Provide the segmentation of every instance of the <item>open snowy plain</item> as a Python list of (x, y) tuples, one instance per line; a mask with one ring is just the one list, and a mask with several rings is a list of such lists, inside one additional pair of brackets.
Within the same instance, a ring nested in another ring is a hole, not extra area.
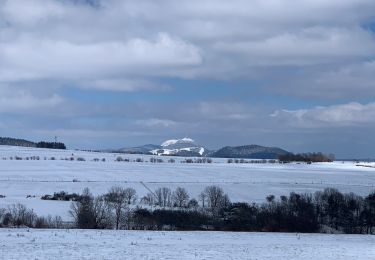
[[(150, 159), (156, 156), (102, 153), (66, 150), (67, 151), (0, 146), (0, 195), (5, 195), (0, 200), (0, 208), (15, 203), (21, 203), (32, 209), (39, 215), (58, 215), (67, 221), (72, 220), (68, 213), (70, 202), (40, 200), (41, 196), (61, 191), (80, 193), (87, 186), (93, 194), (103, 194), (113, 185), (136, 188), (138, 197), (145, 195), (150, 188), (167, 187), (173, 189), (178, 186), (185, 187), (192, 197), (196, 197), (206, 186), (214, 184), (222, 187), (229, 195), (232, 201), (263, 202), (267, 195), (272, 194), (278, 196), (292, 192), (312, 192), (333, 186), (344, 192), (354, 192), (364, 196), (375, 189), (375, 169), (370, 167), (360, 167), (352, 162), (319, 163), (310, 165), (304, 164), (228, 164), (226, 159), (214, 159), (212, 164), (193, 164), (181, 163), (186, 158), (174, 158), (175, 162), (170, 164), (168, 157), (160, 157), (164, 163), (151, 163)], [(375, 236), (265, 233), (199, 232), (173, 232), (70, 230), (0, 229), (0, 259), (272, 259), (375, 259)], [(118, 155), (131, 162), (116, 162)], [(143, 162), (134, 162), (140, 157)]]
[[(103, 153), (66, 150), (55, 150), (0, 146), (0, 195), (7, 196), (0, 199), (0, 207), (5, 207), (10, 204), (21, 203), (32, 209), (39, 215), (60, 215), (66, 220), (71, 219), (68, 213), (70, 202), (54, 201), (42, 201), (41, 196), (61, 191), (80, 193), (87, 186), (93, 194), (101, 194), (106, 192), (111, 186), (118, 185), (135, 188), (139, 199), (148, 192), (144, 185), (153, 190), (159, 187), (168, 187), (172, 189), (178, 186), (185, 187), (189, 192), (191, 196), (197, 198), (198, 194), (207, 186), (214, 184), (222, 187), (229, 195), (232, 201), (263, 202), (266, 196), (272, 194), (276, 196), (285, 195), (292, 191), (299, 192), (312, 192), (329, 187), (333, 187), (345, 192), (354, 192), (361, 195), (366, 195), (375, 189), (375, 168), (358, 167), (352, 162), (319, 163), (310, 165), (304, 164), (228, 164), (225, 159), (213, 159), (213, 164), (194, 164), (180, 163), (186, 158), (174, 158), (176, 163), (168, 163), (168, 157), (159, 157), (165, 162), (161, 163), (150, 163), (150, 158), (155, 156)], [(142, 158), (144, 162), (116, 162), (118, 156), (131, 161)], [(29, 160), (33, 156), (39, 156), (39, 160)], [(81, 157), (86, 161), (76, 161)], [(93, 161), (96, 157), (100, 161)], [(70, 161), (71, 156), (74, 160)]]
[(222, 232), (166, 232), (126, 231), (64, 230), (38, 230), (16, 229), (0, 229), (0, 259), (133, 259), (235, 259), (262, 259), (275, 260), (286, 259), (290, 260), (295, 259), (303, 260), (322, 259), (326, 260), (369, 259), (375, 259), (375, 236), (353, 235), (290, 234), (280, 233), (244, 233)]

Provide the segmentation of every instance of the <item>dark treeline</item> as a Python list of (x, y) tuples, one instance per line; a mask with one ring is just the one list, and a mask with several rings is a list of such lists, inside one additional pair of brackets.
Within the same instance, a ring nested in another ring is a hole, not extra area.
[(6, 137), (0, 137), (0, 145), (20, 146), (27, 147), (35, 147), (35, 143), (27, 140), (21, 139), (12, 138)]
[(22, 139), (11, 138), (7, 137), (0, 137), (0, 145), (20, 146), (27, 147), (45, 148), (56, 149), (64, 149), (65, 151), (66, 147), (65, 144), (60, 142), (49, 142), (41, 141), (37, 143), (30, 141)]
[(332, 154), (328, 155), (319, 152), (317, 153), (306, 153), (296, 154), (290, 153), (282, 155), (279, 155), (278, 158), (280, 162), (305, 162), (309, 163), (314, 162), (332, 162), (335, 158), (336, 157)]
[(199, 196), (199, 201), (192, 199), (184, 188), (178, 188), (172, 192), (168, 187), (160, 188), (142, 198), (140, 202), (149, 206), (144, 208), (136, 207), (130, 210), (129, 205), (136, 200), (135, 190), (130, 199), (123, 188), (114, 188), (107, 194), (94, 198), (87, 189), (83, 195), (87, 200), (74, 203), (72, 214), (75, 220), (76, 226), (80, 228), (104, 228), (154, 230), (205, 230), (238, 231), (285, 232), (322, 232), (368, 234), (372, 233), (375, 225), (375, 192), (364, 198), (352, 193), (344, 194), (335, 189), (328, 188), (323, 191), (318, 191), (313, 194), (302, 194), (292, 193), (288, 196), (282, 196), (277, 199), (272, 195), (268, 196), (264, 204), (231, 203), (228, 197), (220, 187), (214, 186), (208, 186)]
[(78, 196), (71, 199), (71, 194), (63, 193), (55, 193), (54, 199), (67, 200), (73, 200), (70, 213), (75, 223), (62, 223), (61, 218), (47, 218), (39, 217), (31, 211), (20, 205), (14, 205), (6, 209), (0, 209), (0, 227), (6, 227), (21, 226), (50, 228), (63, 227), (90, 229), (116, 229), (139, 230), (198, 230), (278, 232), (374, 234), (375, 230), (375, 192), (363, 197), (350, 193), (344, 194), (335, 189), (330, 188), (310, 194), (303, 194), (291, 193), (287, 196), (276, 197), (272, 195), (268, 196), (263, 204), (231, 203), (228, 195), (218, 186), (209, 186), (204, 189), (197, 199), (191, 197), (185, 188), (178, 187), (173, 191), (166, 187), (158, 188), (138, 200), (135, 190), (131, 188), (113, 187), (105, 194), (98, 196), (93, 196), (87, 188)]
[(36, 145), (37, 148), (42, 148), (57, 149), (61, 149), (65, 150), (66, 148), (65, 144), (60, 142), (50, 142), (40, 141), (42, 142), (38, 142)]
[(352, 193), (344, 194), (335, 189), (328, 188), (323, 191), (319, 191), (313, 194), (302, 194), (292, 193), (288, 196), (282, 196), (277, 200), (273, 195), (267, 196), (267, 202), (261, 204), (235, 203), (231, 203), (226, 206), (222, 206), (214, 213), (210, 207), (191, 210), (158, 209), (153, 211), (148, 209), (138, 209), (133, 212), (133, 227), (140, 229), (154, 229), (159, 230), (165, 228), (176, 230), (205, 230), (238, 231), (283, 232), (304, 232), (315, 233), (319, 232), (361, 234), (372, 234), (375, 224), (375, 192), (364, 198), (356, 195)]

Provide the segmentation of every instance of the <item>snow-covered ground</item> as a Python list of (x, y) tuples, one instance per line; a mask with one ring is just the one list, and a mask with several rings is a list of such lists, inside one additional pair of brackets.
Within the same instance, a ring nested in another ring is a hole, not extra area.
[(355, 235), (288, 234), (282, 233), (243, 233), (221, 232), (156, 232), (134, 231), (55, 230), (0, 229), (0, 259), (7, 259), (131, 259), (248, 259), (288, 260), (297, 259), (301, 260), (314, 259), (336, 260), (351, 259), (375, 259), (375, 236)]
[[(113, 185), (136, 188), (138, 197), (144, 196), (148, 191), (141, 182), (151, 189), (164, 186), (173, 189), (178, 186), (185, 187), (192, 197), (196, 197), (206, 186), (214, 184), (222, 187), (229, 195), (232, 201), (263, 202), (266, 196), (272, 194), (278, 196), (287, 194), (292, 191), (299, 192), (312, 192), (328, 187), (334, 187), (344, 192), (354, 192), (364, 196), (375, 189), (375, 168), (359, 167), (354, 163), (350, 162), (321, 163), (309, 165), (303, 164), (228, 164), (225, 159), (213, 159), (213, 164), (188, 164), (179, 162), (185, 158), (174, 158), (176, 163), (168, 163), (168, 157), (160, 157), (166, 162), (162, 163), (149, 163), (150, 158), (155, 156), (102, 153), (75, 151), (69, 151), (0, 146), (0, 195), (5, 195), (5, 198), (0, 198), (0, 208), (15, 203), (22, 203), (33, 209), (40, 215), (60, 215), (65, 219), (69, 218), (68, 212), (70, 203), (58, 201), (42, 201), (39, 197), (61, 191), (80, 193), (85, 187), (89, 187), (93, 194), (103, 194)], [(144, 162), (115, 162), (118, 156), (132, 160), (143, 158)], [(41, 160), (24, 160), (32, 156), (39, 156)], [(105, 162), (94, 162), (94, 157), (99, 159), (106, 158)], [(60, 160), (74, 156), (74, 161)], [(22, 157), (22, 160), (14, 160), (15, 156)], [(80, 157), (86, 161), (76, 161)], [(27, 199), (27, 195), (36, 196)], [(53, 156), (57, 160), (49, 160)], [(13, 156), (13, 160), (8, 159)]]

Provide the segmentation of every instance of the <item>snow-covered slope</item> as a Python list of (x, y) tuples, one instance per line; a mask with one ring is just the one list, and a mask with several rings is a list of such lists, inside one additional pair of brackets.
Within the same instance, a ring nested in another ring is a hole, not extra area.
[(161, 155), (165, 156), (168, 155), (172, 156), (197, 157), (205, 156), (209, 152), (204, 147), (196, 143), (193, 139), (189, 138), (184, 138), (180, 139), (171, 139), (164, 142), (160, 145), (155, 145), (151, 144), (135, 147), (128, 148), (124, 148), (117, 150), (117, 152), (133, 154), (146, 154)]
[(314, 260), (318, 259), (331, 260), (344, 260), (357, 259), (361, 260), (374, 259), (375, 251), (375, 236), (357, 235), (332, 235), (312, 234), (258, 233), (208, 232), (167, 232), (145, 231), (85, 230), (55, 230), (25, 229), (0, 229), (0, 259), (179, 259), (184, 260), (197, 259), (201, 260), (205, 259), (230, 260), (238, 259), (297, 260)]
[[(173, 163), (169, 162), (169, 157), (158, 157), (164, 162), (158, 163), (151, 163), (151, 158), (158, 158), (154, 155), (122, 154), (91, 152), (68, 150), (54, 150), (19, 147), (0, 146), (0, 195), (7, 196), (0, 199), (0, 208), (16, 203), (21, 203), (32, 209), (39, 215), (61, 215), (66, 221), (70, 219), (69, 210), (70, 202), (40, 200), (41, 196), (61, 191), (80, 193), (87, 186), (94, 195), (102, 194), (108, 191), (112, 186), (119, 185), (136, 189), (139, 199), (149, 192), (143, 185), (144, 184), (152, 190), (162, 187), (168, 187), (173, 190), (177, 187), (186, 188), (192, 198), (196, 198), (208, 185), (217, 185), (223, 188), (232, 201), (264, 202), (266, 196), (272, 194), (276, 196), (287, 195), (292, 191), (300, 193), (311, 192), (329, 187), (336, 188), (343, 192), (352, 192), (364, 196), (375, 190), (375, 169), (368, 167), (358, 167), (355, 163), (349, 162), (319, 163), (310, 165), (304, 164), (255, 164), (251, 163), (241, 164), (228, 164), (226, 159), (214, 158), (212, 163), (201, 164), (191, 163), (182, 163), (186, 157), (173, 157)], [(129, 161), (116, 161), (119, 156)], [(23, 160), (16, 160), (17, 156)], [(40, 160), (31, 159), (36, 157)]]
[(161, 146), (164, 147), (169, 147), (181, 145), (190, 145), (195, 143), (195, 141), (193, 139), (189, 138), (183, 138), (181, 139), (174, 139), (168, 140), (162, 143)]
[(189, 138), (184, 138), (180, 139), (174, 139), (168, 140), (162, 143), (160, 149), (156, 149), (149, 151), (153, 154), (158, 155), (163, 155), (184, 156), (203, 156), (206, 154), (207, 150), (202, 146), (196, 143), (193, 139)]

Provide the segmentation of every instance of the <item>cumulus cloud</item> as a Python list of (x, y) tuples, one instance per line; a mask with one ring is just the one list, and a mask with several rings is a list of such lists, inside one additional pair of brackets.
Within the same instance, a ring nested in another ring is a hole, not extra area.
[[(375, 1), (371, 0), (268, 0), (200, 0), (156, 0), (2, 0), (0, 4), (0, 111), (3, 126), (6, 115), (32, 115), (31, 121), (49, 119), (46, 125), (29, 124), (29, 128), (37, 129), (44, 134), (54, 130), (62, 135), (80, 137), (90, 132), (90, 137), (110, 135), (115, 132), (120, 136), (151, 136), (153, 131), (160, 135), (204, 135), (210, 138), (214, 128), (216, 136), (246, 138), (263, 134), (274, 135), (276, 127), (281, 132), (312, 128), (325, 129), (339, 127), (349, 129), (358, 125), (365, 126), (373, 124), (373, 103), (365, 104), (375, 92), (375, 41), (373, 23), (375, 16)], [(317, 105), (323, 99), (326, 106), (307, 109), (294, 109), (306, 99)], [(14, 121), (22, 122), (27, 130), (27, 122), (15, 117)], [(219, 91), (213, 90), (216, 83), (222, 87)], [(196, 92), (181, 90), (191, 86)], [(293, 111), (288, 103), (290, 99), (293, 104)], [(280, 94), (288, 98), (278, 100)], [(272, 118), (268, 114), (276, 109)]]
[[(17, 80), (17, 71), (24, 75), (29, 75), (29, 80), (54, 79), (75, 79), (99, 77), (106, 77), (122, 73), (146, 74), (150, 75), (154, 74), (158, 74), (159, 67), (175, 67), (189, 65), (199, 64), (201, 61), (198, 50), (193, 46), (185, 43), (179, 40), (172, 39), (168, 34), (159, 34), (156, 40), (152, 42), (142, 39), (133, 39), (127, 42), (107, 42), (80, 44), (63, 41), (46, 40), (31, 38), (24, 38), (14, 42), (0, 44), (3, 67), (9, 72), (4, 75), (9, 75), (4, 80)], [(8, 77), (10, 75), (16, 77), (14, 78)]]
[[(361, 25), (374, 18), (375, 3), (370, 0), (320, 1), (302, 0), (297, 2), (281, 0), (264, 1), (256, 0), (251, 2), (242, 0), (228, 1), (220, 0), (190, 1), (184, 0), (177, 2), (170, 0), (164, 0), (156, 2), (148, 0), (132, 1), (110, 0), (106, 1), (36, 0), (25, 1), (17, 0), (4, 0), (0, 5), (0, 40), (0, 80), (9, 82), (23, 80), (73, 80), (70, 85), (78, 85), (74, 80), (82, 79), (102, 82), (113, 77), (127, 79), (137, 77), (142, 81), (142, 77), (217, 78), (256, 78), (263, 81), (278, 73), (274, 66), (295, 66), (309, 69), (310, 65), (329, 64), (338, 67), (373, 57), (375, 53), (373, 32), (365, 28)], [(130, 89), (126, 87), (111, 87), (107, 89), (109, 90)], [(283, 84), (286, 80), (280, 84), (288, 94), (288, 84)], [(298, 85), (299, 78), (290, 77), (292, 82)], [(133, 92), (137, 87), (131, 87)]]

